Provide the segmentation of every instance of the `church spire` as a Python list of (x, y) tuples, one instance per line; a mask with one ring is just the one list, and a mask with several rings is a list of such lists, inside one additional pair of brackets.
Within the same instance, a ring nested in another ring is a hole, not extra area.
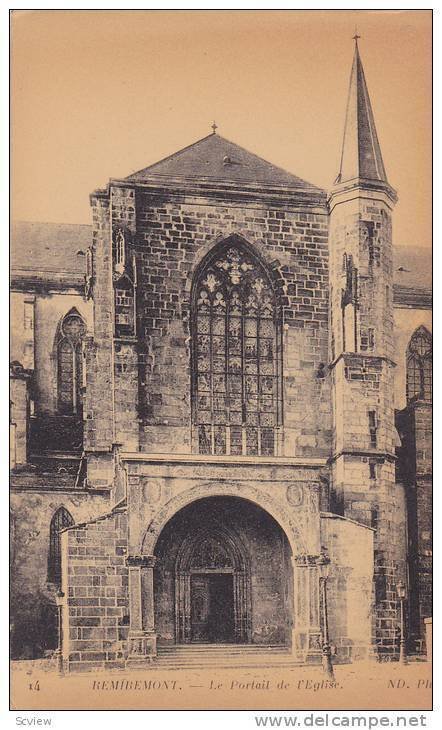
[(358, 36), (356, 32), (354, 39), (355, 43), (355, 48), (348, 95), (340, 169), (335, 184), (349, 181), (358, 178), (375, 181), (377, 180), (388, 183), (377, 134), (366, 82), (358, 47)]

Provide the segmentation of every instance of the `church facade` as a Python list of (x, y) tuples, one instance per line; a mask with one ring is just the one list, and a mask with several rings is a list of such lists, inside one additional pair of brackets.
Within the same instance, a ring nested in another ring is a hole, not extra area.
[(357, 43), (350, 81), (340, 170), (329, 194), (213, 133), (166, 159), (90, 194), (93, 227), (62, 232), (69, 253), (54, 272), (13, 269), (14, 343), (11, 370), (12, 427), (13, 656), (32, 656), (58, 646), (67, 671), (138, 666), (176, 654), (177, 665), (187, 646), (253, 648), (286, 653), (297, 663), (320, 661), (326, 616), (336, 661), (398, 657), (399, 583), (406, 585), (408, 650), (419, 653), (425, 649), (424, 620), (431, 618), (431, 292), (416, 251), (393, 250), (392, 223), (397, 195), (387, 179)]

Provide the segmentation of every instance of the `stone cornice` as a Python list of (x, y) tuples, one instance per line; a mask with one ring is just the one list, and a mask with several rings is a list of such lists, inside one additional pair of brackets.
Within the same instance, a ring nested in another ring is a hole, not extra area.
[(386, 356), (378, 355), (368, 352), (358, 352), (354, 353), (350, 352), (345, 352), (339, 354), (329, 365), (329, 370), (334, 369), (340, 360), (344, 360), (344, 363), (362, 359), (366, 359), (374, 361), (385, 362), (391, 366), (396, 367), (397, 365), (394, 361), (387, 357)]
[(393, 462), (397, 460), (397, 456), (391, 452), (378, 449), (343, 449), (333, 454), (332, 454), (328, 461), (330, 464), (343, 456), (354, 456), (359, 458), (374, 459), (378, 461), (383, 460), (387, 460)]
[(75, 486), (76, 482), (76, 474), (60, 474), (55, 472), (52, 474), (37, 472), (33, 470), (27, 471), (20, 467), (20, 471), (12, 470), (10, 478), (10, 487), (12, 492), (44, 492), (53, 493), (58, 492), (80, 495), (85, 495), (92, 494), (109, 496), (111, 488), (100, 488), (79, 486)]
[(120, 452), (120, 459), (124, 461), (139, 462), (153, 464), (182, 464), (186, 465), (199, 464), (210, 464), (232, 466), (254, 466), (258, 468), (269, 465), (276, 466), (291, 466), (311, 468), (315, 468), (326, 466), (328, 458), (276, 457), (248, 456), (223, 456), (192, 454), (172, 454), (162, 453), (158, 454), (138, 452)]
[(215, 200), (237, 201), (242, 203), (267, 202), (275, 205), (314, 209), (319, 214), (327, 215), (326, 192), (315, 188), (293, 188), (282, 185), (270, 185), (246, 182), (222, 181), (198, 179), (192, 180), (180, 178), (166, 178), (134, 182), (122, 179), (110, 179), (106, 192), (98, 191), (92, 195), (100, 198), (108, 196), (111, 186), (135, 189), (163, 198), (166, 194), (169, 199), (195, 197), (195, 203), (211, 203)]
[(52, 293), (52, 292), (65, 294), (78, 293), (84, 296), (85, 278), (83, 274), (75, 274), (68, 272), (60, 272), (40, 270), (13, 269), (11, 272), (11, 291), (42, 293)]
[(335, 206), (352, 200), (364, 198), (383, 201), (392, 210), (398, 198), (396, 191), (387, 183), (378, 180), (374, 181), (362, 178), (355, 178), (337, 185), (330, 191), (327, 201), (331, 212)]

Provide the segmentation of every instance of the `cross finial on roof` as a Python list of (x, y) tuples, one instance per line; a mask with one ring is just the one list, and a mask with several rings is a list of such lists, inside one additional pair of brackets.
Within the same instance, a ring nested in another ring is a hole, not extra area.
[(353, 40), (355, 40), (356, 47), (358, 44), (358, 39), (362, 38), (360, 37), (362, 36), (358, 35), (357, 28), (357, 26), (355, 26), (355, 35), (353, 36)]
[(213, 125), (212, 123), (211, 127), (213, 131), (213, 134), (216, 134), (216, 130), (218, 129), (218, 126), (217, 126), (215, 121), (213, 121)]

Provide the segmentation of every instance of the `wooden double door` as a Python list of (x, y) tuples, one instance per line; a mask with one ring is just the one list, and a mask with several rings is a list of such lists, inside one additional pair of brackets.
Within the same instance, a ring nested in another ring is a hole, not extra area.
[(190, 614), (191, 642), (200, 643), (231, 643), (235, 640), (234, 576), (231, 572), (205, 572), (201, 573), (193, 573), (190, 577)]

